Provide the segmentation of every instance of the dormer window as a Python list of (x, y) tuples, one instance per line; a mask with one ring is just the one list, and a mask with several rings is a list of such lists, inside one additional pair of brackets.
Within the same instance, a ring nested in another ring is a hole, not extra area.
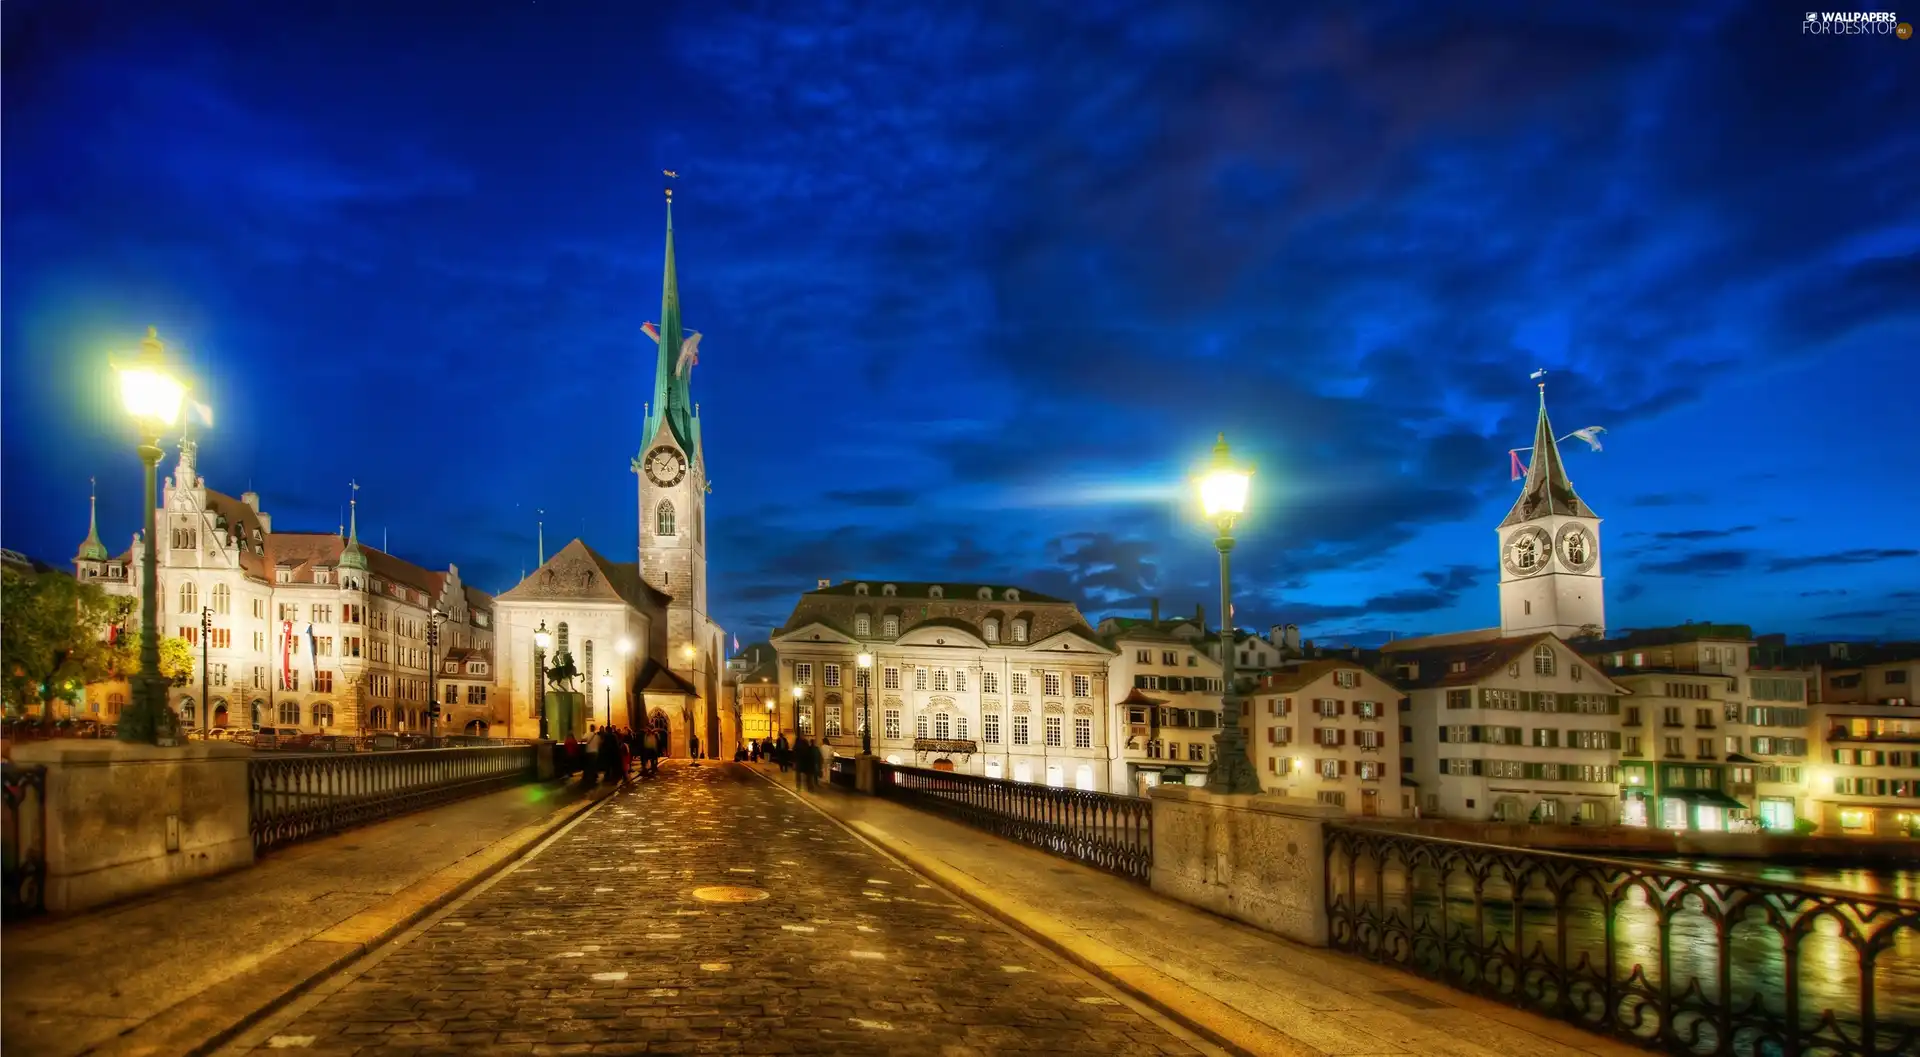
[(854, 592), (856, 596), (867, 596), (869, 593), (868, 585), (864, 583), (859, 583), (855, 585)]
[(1544, 643), (1536, 647), (1533, 656), (1533, 662), (1534, 674), (1542, 676), (1551, 676), (1555, 674), (1555, 657), (1553, 649), (1548, 645)]
[(983, 623), (983, 637), (987, 643), (998, 643), (1000, 635), (1000, 623), (998, 618), (989, 617)]
[(897, 614), (888, 614), (883, 617), (882, 630), (883, 636), (891, 638), (898, 636), (900, 627), (899, 618)]
[(458, 662), (449, 661), (444, 666), (444, 670), (446, 674), (457, 674), (459, 667)]
[(976, 597), (980, 600), (987, 601), (991, 600), (992, 596), (991, 588), (987, 587), (982, 587), (978, 589)]
[(863, 612), (855, 615), (855, 633), (859, 636), (866, 636), (871, 634), (871, 615)]
[(330, 583), (331, 573), (326, 570), (316, 570), (314, 574), (314, 583), (323, 585)]
[(1013, 642), (1017, 644), (1023, 644), (1027, 642), (1028, 634), (1028, 622), (1024, 619), (1014, 619), (1011, 625), (1011, 637)]
[(1005, 600), (1012, 602), (1019, 602), (1021, 597), (1019, 590), (1015, 588), (1007, 588), (1004, 593)]
[(279, 583), (284, 584), (293, 583), (293, 578), (292, 571), (289, 569), (277, 569), (276, 580)]
[(484, 676), (488, 674), (488, 663), (479, 661), (472, 661), (467, 664), (467, 673), (473, 675)]
[(882, 595), (885, 597), (895, 597), (897, 594), (897, 587), (892, 584), (885, 584), (882, 588)]
[(932, 599), (944, 599), (944, 587), (935, 585), (929, 588), (929, 597)]

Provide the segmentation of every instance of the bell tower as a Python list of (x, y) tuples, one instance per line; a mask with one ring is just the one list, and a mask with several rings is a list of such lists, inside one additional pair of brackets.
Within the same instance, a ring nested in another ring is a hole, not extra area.
[(1505, 636), (1550, 632), (1566, 638), (1605, 635), (1604, 581), (1602, 576), (1599, 532), (1600, 518), (1579, 498), (1568, 478), (1547, 411), (1542, 380), (1532, 458), (1519, 496), (1496, 530), (1499, 540), (1501, 631)]
[(668, 609), (667, 643), (676, 664), (683, 646), (693, 642), (707, 620), (706, 499), (709, 490), (697, 406), (691, 401), (690, 380), (701, 336), (684, 330), (678, 291), (672, 219), (672, 190), (668, 191), (661, 323), (642, 328), (657, 345), (656, 368), (644, 426), (644, 446), (631, 464), (638, 478), (638, 558), (643, 580), (674, 599)]

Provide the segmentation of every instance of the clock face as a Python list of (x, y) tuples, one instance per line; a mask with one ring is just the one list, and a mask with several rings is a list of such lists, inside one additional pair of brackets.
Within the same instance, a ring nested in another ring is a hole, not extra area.
[(1521, 529), (1508, 537), (1504, 550), (1504, 563), (1508, 571), (1518, 576), (1530, 576), (1546, 568), (1551, 557), (1551, 542), (1545, 531), (1538, 528)]
[(667, 487), (677, 484), (685, 475), (686, 465), (684, 458), (677, 450), (666, 446), (659, 446), (649, 453), (645, 463), (646, 472), (650, 480), (658, 486)]
[(1560, 534), (1558, 548), (1560, 559), (1567, 567), (1576, 571), (1583, 571), (1592, 567), (1597, 556), (1597, 542), (1584, 527), (1576, 525), (1567, 528)]

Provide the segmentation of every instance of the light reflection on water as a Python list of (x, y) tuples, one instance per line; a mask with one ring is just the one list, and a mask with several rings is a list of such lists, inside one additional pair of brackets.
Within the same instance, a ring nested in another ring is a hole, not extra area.
[[(1663, 980), (1659, 915), (1642, 888), (1630, 887), (1614, 918), (1613, 981), (1624, 982), (1638, 969), (1652, 993), (1680, 999), (1692, 986), (1706, 1003), (1745, 1012), (1756, 1000), (1772, 1017), (1785, 1018), (1787, 958), (1779, 927), (1758, 901), (1728, 922), (1725, 943), (1700, 894), (1688, 894), (1671, 917), (1666, 942), (1667, 979)], [(1599, 977), (1607, 961), (1605, 910), (1595, 883), (1583, 877), (1566, 896), (1565, 935), (1551, 894), (1536, 874), (1521, 900), (1518, 939), (1522, 954)], [(1829, 1009), (1841, 1026), (1856, 1027), (1861, 1021), (1861, 959), (1838, 919), (1824, 914), (1798, 944), (1798, 1003), (1801, 1023), (1810, 1030)], [(1836, 893), (1912, 899), (1920, 887), (1920, 872), (1855, 870), (1672, 861), (1645, 863), (1657, 883), (1663, 867), (1724, 874), (1730, 883), (1751, 879), (1829, 888)], [(1920, 933), (1911, 921), (1893, 934), (1875, 958), (1872, 987), (1876, 1020), (1883, 1026), (1920, 1029)], [(1498, 937), (1510, 950), (1516, 941), (1514, 910), (1504, 875), (1496, 868), (1484, 884), (1477, 926), (1472, 880), (1456, 869), (1447, 880), (1445, 916), (1451, 929), (1490, 944)], [(1362, 903), (1384, 896), (1384, 910), (1404, 917), (1408, 900), (1405, 872), (1390, 868), (1377, 894), (1371, 869), (1362, 868), (1354, 877)], [(1442, 902), (1436, 872), (1426, 867), (1416, 870), (1411, 901), (1414, 921), (1437, 927)], [(1776, 1045), (1741, 1045), (1744, 1052), (1777, 1053)], [(1723, 948), (1728, 962), (1726, 994), (1721, 984)], [(1538, 979), (1527, 988), (1538, 1000)], [(1344, 887), (1345, 877), (1336, 875), (1336, 887)], [(1602, 1000), (1593, 996), (1595, 1017)]]

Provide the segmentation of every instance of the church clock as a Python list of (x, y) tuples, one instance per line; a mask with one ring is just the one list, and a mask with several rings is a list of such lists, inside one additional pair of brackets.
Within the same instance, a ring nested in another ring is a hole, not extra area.
[(670, 487), (679, 483), (686, 473), (686, 461), (678, 450), (662, 444), (649, 452), (645, 462), (645, 471), (650, 481), (660, 487)]
[(1558, 549), (1560, 559), (1567, 568), (1576, 571), (1585, 571), (1593, 566), (1597, 553), (1597, 544), (1592, 534), (1583, 525), (1568, 526), (1560, 535)]
[(1509, 536), (1506, 542), (1504, 560), (1507, 569), (1516, 576), (1530, 576), (1543, 570), (1548, 566), (1551, 553), (1551, 542), (1546, 532), (1538, 528), (1525, 528)]

